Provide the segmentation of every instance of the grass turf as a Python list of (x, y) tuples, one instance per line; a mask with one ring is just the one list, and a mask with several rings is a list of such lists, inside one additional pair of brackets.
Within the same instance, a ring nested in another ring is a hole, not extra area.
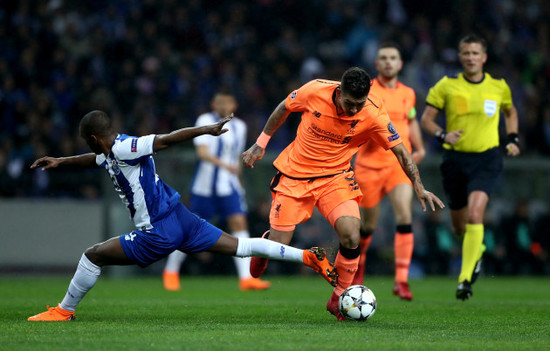
[(339, 322), (324, 309), (332, 289), (321, 279), (312, 276), (270, 277), (273, 285), (269, 291), (239, 292), (235, 277), (184, 277), (181, 292), (164, 292), (160, 278), (143, 277), (114, 279), (103, 277), (81, 303), (76, 313), (77, 321), (65, 323), (27, 322), (26, 317), (44, 311), (46, 304), (55, 305), (63, 296), (70, 277), (26, 277), (22, 278), (0, 277), (0, 350), (299, 350), (550, 350), (550, 278), (499, 278), (482, 277), (474, 286), (474, 297), (465, 303), (454, 298), (455, 280), (451, 278), (428, 278), (410, 283), (416, 298), (411, 302), (401, 301), (391, 294), (393, 282), (391, 277), (369, 277), (366, 283), (378, 297), (378, 309), (372, 319), (366, 322)]

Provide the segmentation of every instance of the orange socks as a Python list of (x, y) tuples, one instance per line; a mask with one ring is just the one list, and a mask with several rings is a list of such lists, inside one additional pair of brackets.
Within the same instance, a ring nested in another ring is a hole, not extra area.
[(408, 280), (409, 268), (413, 252), (414, 242), (413, 232), (403, 232), (399, 231), (399, 225), (398, 230), (395, 236), (394, 242), (395, 260), (395, 282), (407, 282)]
[(344, 257), (340, 252), (344, 250), (351, 251), (355, 251), (359, 254), (359, 248), (353, 249), (345, 249), (341, 247), (338, 253), (334, 264), (337, 270), (338, 276), (338, 285), (334, 289), (334, 293), (339, 296), (345, 289), (351, 285), (353, 279), (358, 268), (358, 264), (360, 259), (359, 255), (352, 259)]
[(365, 264), (366, 262), (366, 253), (370, 245), (372, 239), (372, 235), (366, 238), (361, 237), (360, 240), (360, 253), (359, 270), (362, 270), (364, 275)]
[(360, 240), (360, 258), (357, 271), (351, 285), (363, 285), (366, 265), (366, 253), (372, 239), (372, 236), (368, 236), (367, 238), (361, 237)]

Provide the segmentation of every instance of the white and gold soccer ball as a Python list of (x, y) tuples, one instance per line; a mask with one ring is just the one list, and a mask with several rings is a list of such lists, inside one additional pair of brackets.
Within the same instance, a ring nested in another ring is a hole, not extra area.
[(377, 303), (374, 293), (368, 288), (362, 285), (352, 285), (345, 290), (340, 296), (338, 306), (341, 314), (348, 320), (365, 321), (372, 317), (376, 311)]

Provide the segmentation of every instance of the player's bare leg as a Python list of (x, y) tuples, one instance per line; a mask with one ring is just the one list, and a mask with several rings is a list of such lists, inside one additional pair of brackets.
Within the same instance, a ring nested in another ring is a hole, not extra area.
[(70, 283), (65, 296), (61, 303), (57, 307), (51, 308), (49, 306), (47, 311), (28, 318), (29, 321), (68, 321), (74, 319), (74, 312), (77, 306), (88, 291), (92, 289), (101, 273), (101, 267), (107, 265), (128, 265), (134, 263), (129, 261), (121, 246), (119, 237), (114, 237), (102, 243), (97, 244), (87, 250), (82, 256), (80, 260), (76, 271)]
[(408, 283), (409, 269), (412, 257), (414, 245), (414, 238), (412, 230), (412, 212), (411, 205), (413, 194), (413, 190), (411, 184), (399, 184), (390, 191), (388, 195), (393, 209), (397, 226), (394, 241), (395, 263), (395, 282), (393, 290), (393, 294), (405, 300), (412, 300), (413, 296), (410, 290)]

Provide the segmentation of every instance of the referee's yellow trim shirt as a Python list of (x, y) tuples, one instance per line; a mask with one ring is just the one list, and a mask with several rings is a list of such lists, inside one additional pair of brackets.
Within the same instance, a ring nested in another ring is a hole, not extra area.
[(461, 72), (455, 77), (445, 76), (434, 86), (430, 89), (425, 103), (445, 112), (447, 123), (446, 132), (463, 129), (462, 136), (454, 146), (445, 143), (444, 148), (464, 152), (478, 153), (499, 146), (499, 134), (498, 130), (500, 115), (500, 108), (509, 109), (512, 105), (511, 91), (504, 79), (494, 79), (488, 73), (484, 73), (484, 78), (479, 82), (472, 82), (467, 80)]

